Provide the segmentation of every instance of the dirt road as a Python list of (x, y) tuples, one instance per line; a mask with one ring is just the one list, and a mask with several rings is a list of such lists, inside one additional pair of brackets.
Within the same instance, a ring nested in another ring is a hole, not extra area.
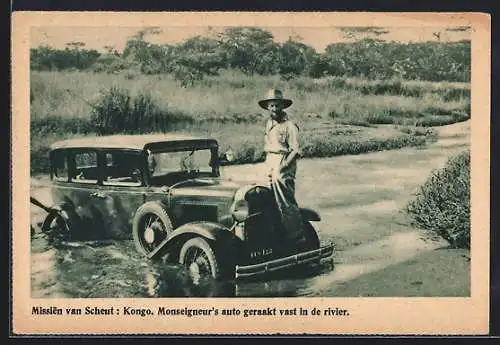
[[(238, 284), (229, 294), (240, 296), (335, 296), (336, 286), (346, 281), (410, 259), (420, 253), (446, 245), (443, 241), (432, 240), (423, 232), (410, 226), (403, 211), (406, 204), (433, 170), (441, 168), (449, 157), (469, 147), (470, 139), (470, 121), (438, 128), (440, 139), (424, 148), (410, 148), (352, 156), (344, 156), (325, 159), (305, 159), (301, 161), (297, 181), (297, 198), (301, 205), (317, 209), (323, 220), (315, 224), (321, 240), (335, 242), (338, 248), (334, 271), (327, 265), (317, 274), (311, 277), (304, 276), (257, 283)], [(158, 294), (157, 270), (135, 252), (132, 244), (128, 242), (115, 242), (104, 245), (81, 245), (59, 250), (51, 249), (39, 233), (32, 242), (32, 285), (33, 297), (136, 297), (154, 296)], [(167, 267), (167, 276), (172, 278), (162, 282), (164, 294), (171, 296), (185, 296), (192, 292), (181, 282), (186, 278), (177, 267)], [(253, 180), (263, 177), (263, 166), (258, 164), (251, 166), (238, 166), (228, 167), (223, 171), (224, 177)], [(36, 187), (36, 181), (32, 183), (32, 194), (50, 204), (50, 199), (46, 191)], [(34, 224), (44, 213), (33, 205), (31, 218)]]

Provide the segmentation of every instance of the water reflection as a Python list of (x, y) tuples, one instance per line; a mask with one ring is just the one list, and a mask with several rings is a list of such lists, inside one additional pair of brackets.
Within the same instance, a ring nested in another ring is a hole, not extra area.
[(268, 276), (263, 276), (253, 281), (238, 282), (236, 286), (236, 296), (241, 297), (290, 297), (307, 296), (311, 294), (313, 290), (313, 280), (317, 277), (331, 273), (333, 266), (332, 259), (323, 261), (320, 265), (314, 266), (305, 266), (298, 268), (294, 268), (274, 273)]
[(148, 279), (154, 283), (150, 284), (154, 287), (149, 289), (151, 297), (232, 297), (236, 296), (236, 287), (234, 283), (230, 282), (219, 282), (212, 279), (201, 279), (195, 284), (191, 279), (186, 269), (180, 265), (176, 265), (157, 263), (152, 268), (147, 274)]
[[(315, 281), (331, 273), (332, 267), (328, 261), (315, 267), (309, 266), (291, 269), (237, 282), (232, 281), (218, 282), (211, 279), (201, 280), (198, 285), (192, 282), (187, 271), (183, 266), (149, 261), (136, 251), (131, 241), (84, 243), (80, 242), (54, 247), (39, 236), (33, 236), (32, 241), (32, 296), (81, 298), (186, 297), (285, 297), (314, 295)], [(51, 260), (45, 259), (49, 252)]]
[(198, 284), (194, 284), (190, 279), (185, 269), (181, 266), (163, 265), (156, 265), (155, 271), (150, 272), (150, 279), (155, 280), (152, 297), (283, 297), (306, 296), (312, 293), (311, 284), (311, 279), (319, 275), (328, 274), (332, 268), (332, 261), (325, 261), (320, 265), (313, 267), (309, 266), (287, 270), (269, 275), (237, 282), (231, 281), (221, 282), (217, 282), (211, 279), (202, 281)]

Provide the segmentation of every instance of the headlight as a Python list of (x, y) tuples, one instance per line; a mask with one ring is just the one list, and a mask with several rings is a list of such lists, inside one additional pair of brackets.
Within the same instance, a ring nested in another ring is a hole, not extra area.
[(249, 206), (247, 201), (243, 199), (244, 200), (237, 200), (232, 204), (231, 208), (231, 212), (233, 217), (236, 221), (240, 222), (244, 220), (248, 217), (249, 213)]

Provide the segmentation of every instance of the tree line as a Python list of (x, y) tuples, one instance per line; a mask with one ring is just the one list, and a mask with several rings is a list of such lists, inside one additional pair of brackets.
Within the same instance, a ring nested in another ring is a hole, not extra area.
[(327, 46), (324, 52), (319, 53), (312, 47), (301, 42), (300, 38), (290, 37), (286, 42), (275, 42), (273, 35), (269, 32), (260, 28), (244, 27), (232, 27), (218, 34), (192, 37), (177, 44), (156, 44), (146, 41), (145, 36), (155, 32), (142, 31), (127, 41), (124, 50), (120, 53), (112, 47), (106, 47), (107, 52), (99, 52), (93, 49), (86, 49), (83, 42), (71, 42), (62, 50), (44, 46), (31, 49), (30, 64), (32, 70), (73, 70), (115, 73), (126, 70), (135, 70), (144, 74), (170, 74), (185, 84), (193, 83), (209, 75), (217, 75), (222, 69), (236, 69), (248, 75), (280, 75), (285, 79), (300, 76), (316, 78), (328, 76), (351, 77), (360, 77), (370, 79), (381, 79), (400, 78), (410, 80), (449, 81), (470, 82), (471, 56), (471, 40), (452, 42), (428, 42), (410, 43), (388, 42), (376, 37), (366, 37), (350, 42), (333, 43)]

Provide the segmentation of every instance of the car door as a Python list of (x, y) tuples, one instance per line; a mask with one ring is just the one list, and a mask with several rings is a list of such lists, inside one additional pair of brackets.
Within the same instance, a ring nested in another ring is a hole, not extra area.
[(78, 237), (82, 237), (86, 239), (98, 239), (103, 237), (104, 228), (104, 218), (100, 206), (96, 201), (96, 197), (99, 190), (98, 152), (94, 149), (72, 149), (67, 152), (68, 166), (68, 176), (67, 182), (58, 184), (58, 192), (57, 198), (60, 203), (69, 206), (76, 214), (81, 222)]
[(102, 150), (99, 162), (102, 173), (102, 184), (99, 188), (96, 195), (93, 195), (95, 204), (99, 206), (104, 219), (103, 220), (106, 229), (106, 233), (115, 238), (131, 238), (132, 234), (131, 230), (133, 217), (138, 208), (146, 201), (146, 189), (143, 182), (142, 158), (140, 151), (112, 149), (107, 150)]

